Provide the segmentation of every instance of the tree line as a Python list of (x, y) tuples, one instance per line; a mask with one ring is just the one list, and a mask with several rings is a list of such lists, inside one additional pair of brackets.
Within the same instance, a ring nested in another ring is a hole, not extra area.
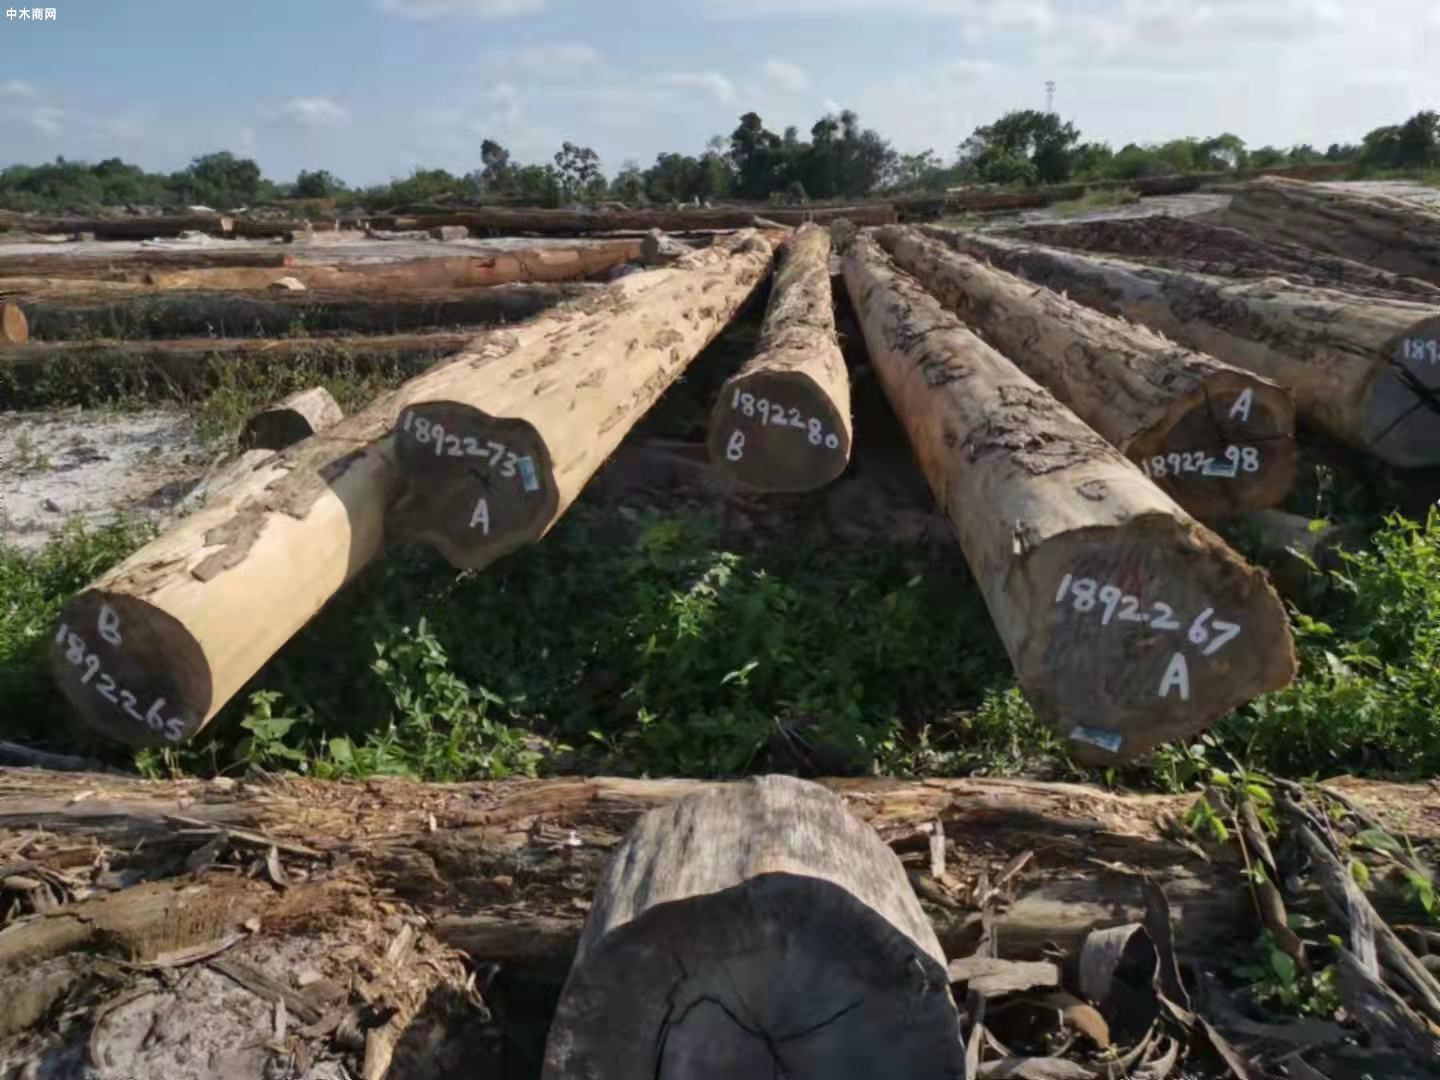
[(95, 165), (58, 158), (52, 164), (10, 166), (0, 171), (0, 208), (50, 212), (130, 205), (232, 209), (291, 199), (334, 199), (337, 205), (377, 208), (452, 201), (509, 201), (543, 207), (614, 199), (631, 205), (740, 199), (798, 203), (814, 199), (845, 199), (940, 190), (960, 184), (1030, 185), (1104, 180), (1121, 181), (1160, 175), (1233, 171), (1330, 162), (1353, 164), (1362, 174), (1440, 170), (1440, 113), (1424, 110), (1400, 124), (1376, 128), (1356, 144), (1250, 148), (1235, 134), (1181, 138), (1158, 144), (1128, 144), (1117, 150), (1104, 142), (1086, 141), (1077, 127), (1054, 113), (1018, 109), (974, 130), (947, 161), (933, 150), (903, 155), (849, 109), (819, 118), (804, 140), (795, 126), (772, 132), (756, 112), (745, 113), (729, 137), (714, 135), (699, 154), (662, 152), (648, 168), (628, 160), (608, 179), (595, 150), (566, 141), (547, 163), (520, 163), (497, 141), (485, 139), (479, 150), (479, 167), (460, 176), (443, 169), (421, 169), (385, 185), (353, 188), (324, 169), (302, 171), (289, 183), (268, 180), (254, 161), (224, 151), (196, 157), (186, 169), (163, 175), (113, 157)]

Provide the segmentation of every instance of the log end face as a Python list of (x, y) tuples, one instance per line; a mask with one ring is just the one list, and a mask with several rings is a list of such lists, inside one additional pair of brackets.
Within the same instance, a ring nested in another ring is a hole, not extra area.
[(743, 486), (766, 492), (805, 492), (823, 487), (838, 477), (848, 465), (851, 447), (850, 418), (842, 416), (835, 402), (807, 373), (761, 371), (735, 376), (723, 386), (710, 417), (707, 442), (712, 463)]
[(1015, 659), (1021, 683), (1040, 717), (1069, 740), (1077, 758), (1090, 764), (1131, 760), (1169, 741), (1186, 738), (1212, 725), (1232, 708), (1291, 682), (1297, 669), (1294, 648), (1284, 607), (1263, 573), (1248, 566), (1208, 531), (1167, 516), (1155, 515), (1119, 530), (1097, 529), (1058, 538), (1030, 554), (1022, 575), (1031, 610), (1048, 612)]
[(200, 646), (182, 624), (171, 615), (129, 594), (90, 589), (76, 596), (64, 609), (50, 645), (51, 670), (57, 685), (87, 726), (117, 741), (135, 747), (179, 746), (193, 737), (210, 717), (213, 698), (210, 668)]
[(20, 345), (29, 341), (29, 327), (27, 318), (18, 304), (3, 301), (0, 305), (0, 344)]
[(559, 499), (549, 447), (534, 426), (521, 419), (495, 417), (466, 404), (434, 400), (410, 406), (401, 415), (393, 436), (404, 491), (387, 516), (387, 530), (394, 538), (429, 543), (457, 568), (478, 569), (542, 536), (557, 515)]
[(1381, 459), (1403, 468), (1440, 465), (1440, 316), (1421, 321), (1399, 336), (1389, 347), (1387, 365), (1372, 384), (1366, 409), (1365, 428), (1366, 448)]

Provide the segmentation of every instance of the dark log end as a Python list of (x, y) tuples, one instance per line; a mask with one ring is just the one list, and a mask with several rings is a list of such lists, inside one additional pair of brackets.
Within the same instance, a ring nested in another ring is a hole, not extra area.
[(803, 492), (823, 487), (843, 473), (850, 456), (850, 435), (833, 399), (806, 373), (762, 370), (734, 377), (723, 386), (710, 417), (708, 443), (711, 459), (719, 469), (748, 487), (769, 492)]
[(410, 405), (401, 415), (394, 433), (404, 491), (387, 518), (387, 529), (395, 538), (430, 543), (456, 567), (478, 569), (540, 537), (557, 513), (558, 497), (550, 451), (535, 427), (525, 420), (494, 417), (468, 405), (443, 400)]
[(60, 689), (86, 725), (119, 742), (137, 747), (177, 746), (197, 733), (209, 714), (212, 701), (212, 679), (201, 647), (177, 619), (133, 596), (88, 589), (67, 603), (50, 644), (51, 673)]
[(1015, 661), (1024, 689), (1041, 718), (1070, 739), (1076, 758), (1091, 764), (1129, 760), (1164, 743), (1194, 735), (1243, 702), (1288, 684), (1296, 672), (1296, 659), (1284, 607), (1263, 574), (1246, 565), (1209, 533), (1182, 525), (1169, 516), (1155, 515), (1130, 521), (1121, 529), (1092, 529), (1060, 537), (1031, 554), (1024, 579), (1035, 592), (1034, 609), (1049, 611), (1044, 623), (1033, 628)]
[(1381, 370), (1370, 391), (1366, 423), (1367, 448), (1382, 459), (1400, 467), (1425, 467), (1440, 464), (1440, 316), (1419, 321), (1398, 337), (1387, 349), (1388, 366)]
[(1275, 385), (1237, 375), (1225, 380), (1235, 384), (1221, 389), (1209, 387), (1204, 397), (1191, 402), (1167, 430), (1148, 433), (1127, 447), (1127, 455), (1168, 494), (1198, 518), (1215, 520), (1280, 504), (1293, 486), (1297, 472), (1294, 406), (1287, 393)]
[(957, 1021), (944, 970), (912, 940), (840, 886), (818, 878), (770, 872), (723, 891), (656, 906), (610, 933), (574, 967), (551, 1030), (545, 1077), (586, 1076), (601, 1080), (785, 1075), (800, 1080), (868, 1080), (882, 1076), (955, 1080), (965, 1075)]

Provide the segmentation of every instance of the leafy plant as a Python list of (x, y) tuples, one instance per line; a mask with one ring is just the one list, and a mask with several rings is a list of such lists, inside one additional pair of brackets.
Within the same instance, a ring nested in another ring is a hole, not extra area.
[(1247, 981), (1250, 995), (1256, 1004), (1274, 1011), (1290, 1015), (1330, 1017), (1340, 1008), (1341, 1003), (1336, 983), (1336, 971), (1332, 965), (1313, 972), (1302, 970), (1293, 958), (1282, 949), (1271, 932), (1267, 930), (1261, 933), (1254, 944), (1255, 960), (1237, 969), (1236, 974)]

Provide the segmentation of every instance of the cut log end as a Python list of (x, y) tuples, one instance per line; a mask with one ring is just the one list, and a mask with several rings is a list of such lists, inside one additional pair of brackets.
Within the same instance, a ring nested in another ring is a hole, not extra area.
[(1400, 467), (1425, 467), (1440, 464), (1440, 316), (1423, 320), (1400, 335), (1388, 350), (1389, 365), (1381, 369), (1371, 388), (1366, 418), (1369, 448), (1384, 459)]
[(340, 421), (343, 417), (342, 410), (331, 394), (323, 387), (314, 387), (293, 395), (251, 417), (242, 432), (240, 442), (242, 449), (283, 450)]
[[(1119, 529), (1092, 529), (1059, 537), (1029, 554), (1022, 574), (1035, 595), (1035, 611), (1048, 607), (1048, 615), (1019, 646), (1014, 658), (1021, 681), (1038, 714), (1069, 739), (1077, 759), (1094, 764), (1130, 759), (1167, 742), (1195, 734), (1244, 701), (1290, 683), (1296, 663), (1284, 612), (1267, 583), (1213, 538), (1196, 532), (1168, 516), (1156, 514), (1143, 525), (1134, 521)], [(1107, 493), (1093, 489), (1084, 498), (1105, 500)]]
[(0, 303), (0, 344), (19, 345), (26, 343), (29, 338), (29, 330), (28, 321), (22, 309), (16, 303)]
[(1139, 435), (1125, 450), (1126, 455), (1175, 500), (1201, 519), (1216, 520), (1251, 511), (1271, 508), (1282, 502), (1295, 483), (1298, 464), (1294, 437), (1294, 407), (1287, 393), (1275, 385), (1237, 373), (1230, 378), (1212, 376), (1197, 400), (1190, 400), (1173, 424)]
[(136, 747), (178, 746), (200, 728), (211, 708), (212, 682), (204, 652), (183, 625), (170, 614), (133, 596), (91, 589), (76, 596), (64, 609), (50, 646), (51, 669), (57, 685), (87, 726), (121, 743)]
[(412, 480), (386, 522), (395, 538), (432, 544), (456, 567), (478, 569), (541, 537), (555, 515), (558, 497), (549, 450), (535, 427), (523, 419), (494, 417), (474, 407), (456, 402), (432, 401), (411, 406), (401, 416), (396, 431), (396, 446), (400, 469)]
[(839, 415), (831, 397), (804, 371), (760, 370), (737, 375), (724, 385), (709, 420), (709, 455), (718, 468), (748, 487), (771, 492), (802, 492), (825, 486), (843, 473), (850, 456), (850, 431), (848, 419)]

